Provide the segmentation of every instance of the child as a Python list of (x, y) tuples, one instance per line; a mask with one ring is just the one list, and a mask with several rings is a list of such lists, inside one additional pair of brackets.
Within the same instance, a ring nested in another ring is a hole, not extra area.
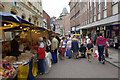
[(89, 40), (89, 43), (87, 45), (87, 51), (88, 61), (91, 62), (91, 58), (93, 49), (93, 43), (92, 45), (91, 40)]

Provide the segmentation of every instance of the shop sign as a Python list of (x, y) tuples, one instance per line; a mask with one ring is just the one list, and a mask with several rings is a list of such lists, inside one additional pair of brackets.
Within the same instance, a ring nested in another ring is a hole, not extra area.
[(100, 30), (100, 27), (97, 27), (97, 30)]
[(100, 30), (106, 30), (106, 28), (107, 27), (104, 26), (100, 27)]
[(92, 28), (91, 28), (88, 30), (95, 31), (96, 31), (96, 27)]
[(113, 30), (119, 30), (119, 27), (113, 26)]
[(97, 30), (101, 30), (99, 31), (103, 30), (106, 30), (106, 27), (104, 26), (100, 26), (102, 27), (97, 27), (96, 31)]
[(112, 27), (112, 31), (113, 30), (117, 31), (120, 30), (120, 25), (119, 24), (117, 25), (112, 25), (111, 29)]

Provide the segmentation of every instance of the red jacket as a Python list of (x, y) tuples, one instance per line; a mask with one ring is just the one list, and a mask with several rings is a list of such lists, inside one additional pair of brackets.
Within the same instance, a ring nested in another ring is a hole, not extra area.
[(99, 45), (106, 45), (105, 38), (103, 37), (98, 37), (97, 40), (97, 45), (96, 43), (97, 47)]
[(45, 57), (45, 48), (41, 48), (37, 51), (38, 57), (38, 59), (44, 59)]

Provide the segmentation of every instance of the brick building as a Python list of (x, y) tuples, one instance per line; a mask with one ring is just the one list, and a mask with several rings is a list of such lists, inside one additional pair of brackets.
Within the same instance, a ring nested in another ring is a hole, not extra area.
[(67, 10), (68, 9), (64, 8), (63, 9), (62, 13), (61, 13), (59, 18), (57, 19), (56, 20), (54, 23), (56, 26), (56, 32), (60, 33), (60, 34), (64, 35), (70, 32), (70, 15)]
[(70, 4), (69, 2), (70, 10), (70, 24), (71, 30), (74, 34), (75, 32), (75, 30), (77, 26), (80, 26), (80, 7), (79, 0), (77, 1), (79, 2), (74, 2), (74, 0), (71, 0)]
[(47, 28), (48, 30), (50, 26), (50, 17), (43, 9), (43, 19), (44, 17), (43, 24), (44, 22), (43, 26)]
[[(115, 36), (118, 36), (119, 41), (120, 39), (120, 18), (119, 20), (120, 12), (120, 3), (119, 5), (120, 1), (118, 0), (89, 0), (89, 2), (86, 0), (77, 0), (77, 2), (76, 2), (73, 0), (71, 0), (69, 4), (70, 8), (70, 23), (71, 31), (75, 31), (76, 29), (80, 29), (80, 33), (84, 35), (83, 36), (89, 35), (91, 39), (93, 35), (98, 33), (102, 33), (106, 39), (108, 37), (114, 39)], [(77, 7), (78, 6), (80, 7)], [(78, 21), (80, 22), (77, 22)]]

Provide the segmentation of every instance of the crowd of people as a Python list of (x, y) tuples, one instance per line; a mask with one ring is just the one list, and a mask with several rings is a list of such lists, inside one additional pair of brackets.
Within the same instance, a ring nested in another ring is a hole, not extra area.
[[(91, 61), (93, 51), (98, 50), (99, 56), (98, 60), (100, 61), (98, 62), (105, 64), (104, 48), (106, 44), (105, 38), (100, 33), (99, 35), (96, 39), (92, 41), (89, 37), (89, 36), (84, 37), (83, 41), (81, 37), (82, 36), (70, 36), (70, 35), (66, 37), (64, 36), (63, 35), (61, 39), (60, 37), (53, 35), (55, 34), (51, 34), (49, 39), (46, 39), (46, 37), (40, 37), (38, 40), (38, 44), (37, 42), (38, 47), (37, 48), (35, 47), (33, 48), (37, 50), (38, 58), (38, 74), (44, 74), (44, 65), (45, 51), (50, 52), (52, 56), (52, 62), (53, 64), (58, 63), (58, 60), (64, 60), (66, 55), (68, 58), (69, 59), (73, 58), (76, 59), (83, 58), (87, 58), (90, 63)], [(95, 49), (94, 46), (97, 46)]]

